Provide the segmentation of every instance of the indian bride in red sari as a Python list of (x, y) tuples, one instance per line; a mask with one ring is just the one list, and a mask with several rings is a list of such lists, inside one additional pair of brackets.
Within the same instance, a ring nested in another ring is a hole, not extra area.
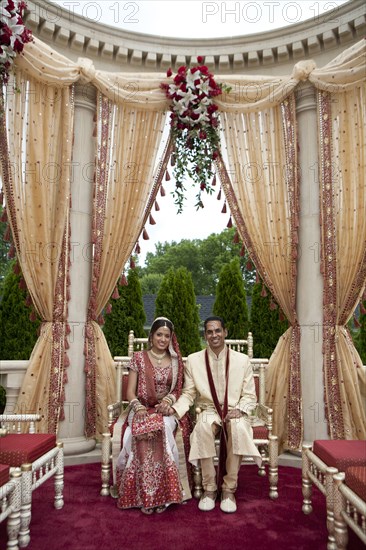
[[(163, 512), (169, 504), (184, 502), (191, 497), (190, 487), (191, 483), (190, 467), (188, 461), (191, 422), (188, 415), (179, 421), (174, 417), (168, 415), (169, 408), (181, 394), (183, 382), (183, 364), (173, 325), (169, 319), (159, 317), (153, 323), (149, 336), (149, 349), (134, 353), (129, 365), (129, 376), (127, 389), (128, 409), (124, 412), (115, 426), (113, 452), (116, 486), (118, 497), (117, 506), (122, 509), (138, 507), (144, 513)], [(122, 441), (122, 445), (116, 453), (116, 441)]]

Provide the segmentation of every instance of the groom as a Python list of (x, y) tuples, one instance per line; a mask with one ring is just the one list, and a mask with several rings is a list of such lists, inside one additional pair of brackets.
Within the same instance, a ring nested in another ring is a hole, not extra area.
[[(227, 333), (223, 319), (213, 315), (204, 321), (204, 332), (208, 348), (188, 356), (186, 365), (184, 387), (181, 396), (167, 412), (181, 418), (195, 402), (199, 411), (195, 427), (191, 435), (191, 446), (189, 459), (192, 464), (196, 464), (200, 459), (204, 492), (198, 506), (201, 511), (209, 511), (214, 509), (218, 491), (222, 491), (220, 507), (223, 512), (231, 513), (237, 510), (235, 495), (242, 456), (251, 456), (260, 466), (261, 457), (253, 441), (251, 425), (248, 420), (248, 416), (257, 403), (252, 369), (248, 356), (231, 349), (224, 343)], [(216, 474), (213, 459), (216, 455), (215, 437), (221, 431), (219, 467)]]

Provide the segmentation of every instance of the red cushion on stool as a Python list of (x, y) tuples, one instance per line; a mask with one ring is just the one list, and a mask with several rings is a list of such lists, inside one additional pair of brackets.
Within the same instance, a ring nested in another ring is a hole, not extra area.
[(346, 485), (356, 493), (362, 500), (366, 501), (366, 466), (351, 466), (346, 469), (345, 475), (345, 479)]
[(9, 474), (10, 470), (10, 466), (5, 464), (0, 464), (0, 486), (1, 486), (8, 482), (10, 478)]
[(253, 426), (253, 438), (256, 439), (268, 439), (268, 428), (265, 426)]
[(347, 467), (357, 465), (365, 465), (366, 457), (366, 441), (358, 440), (315, 440), (313, 447), (313, 451), (325, 464), (336, 468), (340, 471), (345, 471)]
[(23, 464), (27, 463), (31, 463), (56, 446), (56, 436), (51, 434), (9, 434), (0, 439), (0, 462), (15, 467), (19, 467)]

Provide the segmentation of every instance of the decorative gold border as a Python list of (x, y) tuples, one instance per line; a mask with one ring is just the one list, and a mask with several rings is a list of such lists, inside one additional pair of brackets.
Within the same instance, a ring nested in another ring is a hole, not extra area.
[(325, 415), (328, 422), (328, 432), (331, 439), (344, 439), (345, 435), (340, 392), (335, 337), (335, 332), (337, 320), (336, 309), (337, 298), (336, 293), (336, 245), (336, 234), (333, 195), (334, 191), (332, 177), (332, 154), (331, 95), (327, 92), (319, 91), (317, 95), (319, 131), (320, 138), (320, 222), (322, 242), (321, 255), (321, 262), (323, 278), (323, 364)]

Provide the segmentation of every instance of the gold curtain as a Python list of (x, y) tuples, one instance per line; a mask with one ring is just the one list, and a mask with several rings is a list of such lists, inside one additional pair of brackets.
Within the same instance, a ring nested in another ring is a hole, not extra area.
[(103, 334), (97, 322), (99, 316), (109, 300), (114, 288), (144, 226), (146, 206), (154, 183), (153, 173), (157, 154), (162, 135), (165, 118), (164, 111), (146, 111), (120, 103), (113, 103), (99, 93), (98, 106), (98, 156), (96, 170), (96, 184), (93, 219), (93, 233), (94, 253), (92, 271), (92, 280), (86, 332), (87, 354), (86, 368), (88, 381), (87, 388), (86, 435), (91, 436), (102, 433), (107, 429), (106, 404), (113, 401), (115, 396), (115, 375), (113, 361)]
[(319, 112), (319, 137), (321, 165), (320, 197), (322, 225), (322, 261), (324, 280), (324, 327), (323, 331), (324, 353), (323, 365), (326, 400), (326, 412), (330, 437), (334, 439), (366, 439), (365, 396), (365, 376), (360, 357), (354, 347), (347, 325), (364, 291), (366, 279), (366, 186), (365, 182), (366, 154), (366, 134), (365, 119), (366, 83), (362, 82), (340, 93), (319, 92), (318, 98)]
[[(236, 113), (232, 112), (220, 112), (225, 138), (233, 197), (227, 197), (240, 235), (261, 276), (292, 325), (280, 340), (270, 362), (267, 372), (267, 401), (274, 410), (274, 431), (279, 437), (280, 448), (297, 448), (301, 445), (302, 431), (299, 349), (300, 337), (295, 308), (298, 207), (298, 173), (292, 168), (297, 166), (294, 100), (293, 95), (284, 105), (253, 112)], [(225, 192), (228, 196), (228, 187), (224, 184)]]
[(7, 138), (11, 154), (10, 177), (3, 179), (9, 220), (21, 270), (34, 305), (42, 320), (41, 334), (34, 348), (20, 392), (17, 408), (19, 412), (42, 412), (42, 429), (57, 432), (58, 419), (62, 415), (63, 387), (66, 376), (65, 342), (67, 335), (67, 272), (69, 231), (68, 224), (69, 209), (72, 131), (73, 127), (73, 106), (70, 88), (44, 84), (18, 70), (15, 81), (8, 83), (6, 100), (8, 129)]

